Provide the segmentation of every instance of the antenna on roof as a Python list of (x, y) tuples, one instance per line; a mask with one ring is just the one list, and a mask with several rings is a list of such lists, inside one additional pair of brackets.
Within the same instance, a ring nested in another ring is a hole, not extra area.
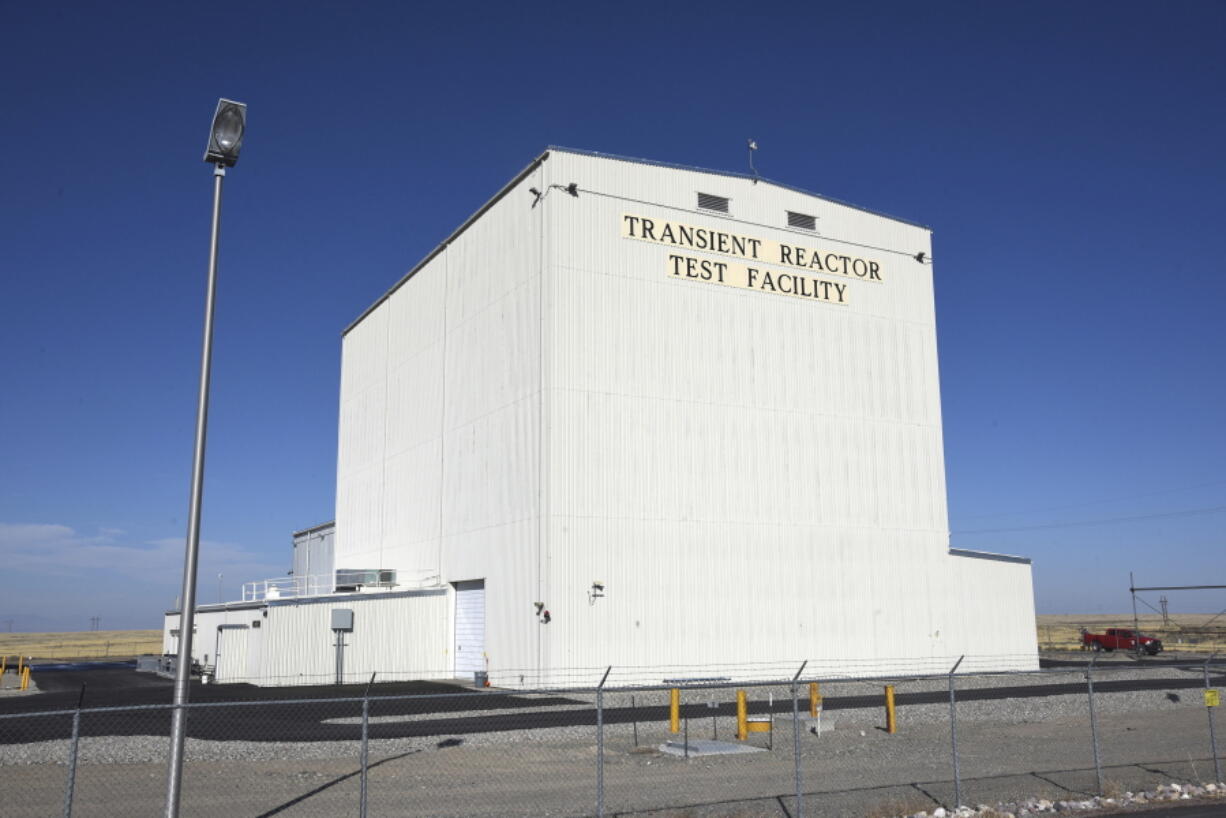
[(749, 166), (754, 178), (755, 185), (760, 178), (760, 175), (754, 166), (753, 158), (754, 154), (758, 148), (756, 141), (752, 138), (747, 140), (748, 156)]

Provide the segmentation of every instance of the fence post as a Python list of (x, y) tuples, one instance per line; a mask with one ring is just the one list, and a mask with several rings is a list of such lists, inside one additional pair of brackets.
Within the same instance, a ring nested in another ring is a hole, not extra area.
[(956, 671), (966, 656), (962, 655), (948, 673), (949, 691), (952, 758), (954, 778), (954, 788), (955, 797), (954, 804), (955, 810), (962, 805), (959, 757), (957, 739), (955, 676)]
[(81, 712), (86, 684), (82, 683), (77, 707), (73, 717), (72, 736), (63, 811), (65, 818), (70, 818), (72, 812), (75, 792), (75, 778), (78, 758)]
[(807, 665), (807, 659), (800, 667), (794, 676), (791, 683), (791, 689), (793, 708), (793, 739), (796, 809), (795, 816), (799, 818), (803, 815), (802, 798), (802, 773), (800, 755), (799, 700), (797, 681)]
[(1094, 699), (1092, 676), (1093, 667), (1097, 657), (1092, 656), (1086, 672), (1086, 677), (1088, 689), (1090, 722), (1092, 734), (1092, 741), (1097, 787), (1097, 794), (1101, 796), (1103, 791), (1101, 766)]
[(636, 748), (639, 746), (638, 736), (636, 700), (633, 694), (631, 696), (631, 702), (633, 733), (633, 743)]
[(684, 733), (683, 737), (684, 747), (684, 756), (687, 761), (689, 757), (688, 727), (688, 713), (683, 715), (684, 729)]
[[(1215, 774), (1215, 783), (1221, 785), (1223, 781), (1215, 734), (1214, 715), (1214, 707), (1210, 706), (1206, 695), (1206, 706), (1208, 717), (1209, 729)], [(1211, 654), (1203, 665), (1204, 683), (1206, 692), (1210, 691), (1209, 665), (1215, 654)]]
[(604, 814), (604, 736), (603, 713), (603, 688), (611, 669), (610, 665), (606, 670), (597, 688), (596, 695), (597, 719), (597, 775), (596, 812), (597, 818), (603, 818)]
[(377, 673), (372, 673), (364, 694), (362, 710), (360, 778), (360, 818), (366, 818), (368, 806), (368, 752), (369, 744), (368, 737), (370, 688)]

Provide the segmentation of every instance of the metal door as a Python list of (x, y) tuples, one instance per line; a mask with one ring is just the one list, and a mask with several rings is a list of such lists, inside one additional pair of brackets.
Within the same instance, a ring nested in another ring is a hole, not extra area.
[(484, 593), (485, 587), (484, 580), (455, 582), (456, 595), (455, 604), (455, 671), (457, 676), (467, 676), (473, 672), (487, 670), (484, 655)]
[(236, 682), (245, 681), (247, 676), (247, 649), (248, 627), (244, 625), (223, 625), (218, 628), (218, 643), (214, 679), (218, 682)]

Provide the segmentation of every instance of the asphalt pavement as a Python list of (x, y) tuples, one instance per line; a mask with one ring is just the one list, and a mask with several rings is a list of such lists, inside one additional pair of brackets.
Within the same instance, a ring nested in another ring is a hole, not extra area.
[[(501, 732), (537, 728), (595, 725), (595, 709), (589, 701), (565, 696), (478, 690), (459, 683), (431, 682), (391, 682), (372, 685), (372, 715), (399, 717), (389, 720), (375, 719), (369, 726), (371, 738), (393, 738)], [(190, 702), (215, 706), (194, 708), (188, 719), (188, 735), (202, 739), (264, 741), (352, 741), (358, 734), (364, 685), (273, 688), (238, 684), (208, 685), (192, 683)], [(139, 707), (147, 709), (94, 715), (82, 720), (82, 735), (167, 735), (173, 682), (129, 668), (105, 667), (93, 670), (68, 670), (39, 673), (37, 695), (0, 698), (0, 715), (72, 710), (83, 697), (84, 708)], [(60, 713), (0, 720), (0, 745), (68, 737), (72, 717)], [(1085, 683), (1069, 682), (958, 689), (959, 703), (1086, 694)], [(1177, 691), (1203, 688), (1203, 679), (1191, 674), (1183, 678), (1097, 680), (1095, 693), (1154, 690)], [(632, 707), (606, 707), (603, 718), (607, 724), (666, 721), (669, 711), (661, 695), (657, 704)], [(882, 706), (880, 694), (824, 697), (825, 712)], [(726, 701), (711, 709), (705, 701), (683, 705), (682, 715), (694, 720), (735, 714), (735, 702)], [(895, 697), (898, 707), (949, 702), (946, 690), (899, 692)], [(785, 697), (772, 701), (750, 700), (751, 713), (791, 713), (791, 700)]]

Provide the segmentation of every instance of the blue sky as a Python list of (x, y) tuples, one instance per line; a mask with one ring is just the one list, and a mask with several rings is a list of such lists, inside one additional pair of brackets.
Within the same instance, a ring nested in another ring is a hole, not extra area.
[[(1093, 3), (228, 4), (213, 22), (205, 4), (9, 3), (0, 33), (0, 77), (7, 135), (0, 203), (0, 630), (85, 629), (96, 614), (105, 627), (155, 627), (178, 593), (191, 457), (211, 179), (200, 157), (218, 96), (248, 102), (251, 122), (241, 161), (227, 179), (201, 564), (201, 598), (233, 597), (242, 581), (286, 572), (290, 532), (333, 516), (340, 330), (544, 147), (556, 144), (722, 169), (744, 170), (746, 137), (758, 140), (757, 166), (764, 176), (933, 226), (952, 544), (1032, 556), (1040, 612), (1123, 612), (1130, 569), (1148, 584), (1225, 583), (1226, 459), (1222, 246), (1226, 131), (1226, 4)], [(1226, 593), (1170, 596), (1174, 612), (1226, 609)]]

